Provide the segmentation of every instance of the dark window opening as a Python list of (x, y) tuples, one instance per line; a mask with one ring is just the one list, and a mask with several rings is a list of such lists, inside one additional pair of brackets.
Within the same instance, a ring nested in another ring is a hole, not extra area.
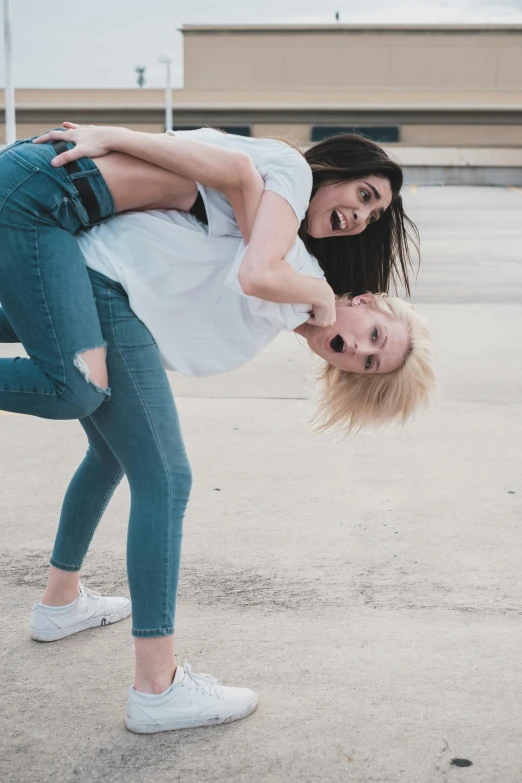
[(174, 131), (184, 131), (197, 130), (203, 127), (211, 127), (217, 130), (220, 130), (232, 134), (241, 136), (250, 137), (251, 133), (250, 125), (241, 125), (237, 126), (233, 125), (225, 125), (206, 123), (208, 124), (196, 125), (174, 126)]
[(336, 135), (343, 133), (354, 133), (365, 137), (377, 142), (384, 143), (393, 143), (399, 141), (399, 126), (312, 126), (311, 142), (318, 142)]

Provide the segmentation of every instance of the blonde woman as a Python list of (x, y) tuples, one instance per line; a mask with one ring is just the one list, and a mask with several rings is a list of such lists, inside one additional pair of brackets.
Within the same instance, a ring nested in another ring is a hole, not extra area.
[[(255, 236), (267, 184), (258, 175), (240, 195), (234, 190), (226, 200), (200, 185), (207, 223), (193, 214), (160, 210), (120, 215), (79, 238), (87, 264), (107, 350), (107, 362), (113, 388), (112, 399), (81, 421), (89, 440), (89, 449), (66, 494), (52, 558), (48, 588), (31, 615), (31, 635), (40, 641), (53, 641), (86, 628), (118, 621), (131, 612), (127, 599), (97, 596), (80, 585), (79, 571), (94, 531), (114, 490), (125, 473), (129, 481), (131, 497), (127, 558), (136, 652), (136, 674), (129, 694), (126, 723), (130, 730), (145, 733), (226, 722), (246, 716), (255, 709), (257, 698), (249, 689), (220, 686), (215, 679), (176, 664), (173, 646), (174, 619), (184, 511), (192, 479), (164, 366), (198, 376), (226, 371), (249, 361), (283, 329), (297, 329), (333, 369), (326, 378), (323, 425), (344, 423), (352, 429), (366, 423), (405, 418), (428, 396), (433, 379), (425, 327), (414, 311), (398, 300), (362, 295), (334, 304), (333, 316), (323, 312), (326, 327), (310, 323), (311, 305), (300, 304), (297, 295), (278, 295), (271, 274), (261, 276), (250, 253), (264, 238)], [(308, 290), (323, 281), (323, 270), (296, 238), (287, 250), (283, 285), (299, 274)], [(286, 204), (296, 216), (302, 211), (302, 196), (285, 183)], [(342, 403), (359, 375), (367, 379), (350, 403)], [(3, 316), (3, 339), (16, 340), (16, 333)], [(281, 235), (267, 232), (264, 240), (272, 252)], [(251, 294), (268, 291), (276, 301), (267, 301)], [(239, 218), (231, 232), (232, 206)], [(316, 322), (322, 308), (314, 307)]]

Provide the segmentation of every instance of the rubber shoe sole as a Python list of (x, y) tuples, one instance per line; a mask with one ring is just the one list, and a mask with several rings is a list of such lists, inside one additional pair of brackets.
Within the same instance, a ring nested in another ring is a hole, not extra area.
[(43, 630), (31, 628), (30, 635), (33, 640), (40, 642), (49, 642), (56, 641), (90, 628), (103, 626), (112, 624), (127, 618), (132, 612), (132, 607), (129, 603), (129, 605), (119, 610), (101, 617), (95, 617), (64, 629)]
[(142, 722), (131, 719), (127, 714), (125, 724), (127, 729), (134, 733), (143, 734), (149, 734), (188, 728), (207, 727), (224, 724), (239, 720), (246, 717), (254, 712), (258, 705), (258, 699), (256, 694), (252, 698), (241, 711), (228, 716), (224, 718), (210, 718), (202, 719), (197, 717), (190, 720), (185, 720), (179, 719), (155, 724), (148, 722)]

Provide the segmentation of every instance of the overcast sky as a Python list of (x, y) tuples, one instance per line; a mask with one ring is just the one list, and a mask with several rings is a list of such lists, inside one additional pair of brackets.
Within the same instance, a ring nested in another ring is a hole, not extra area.
[[(112, 87), (126, 88), (136, 86), (135, 66), (146, 66), (148, 87), (162, 87), (164, 70), (157, 61), (161, 52), (170, 51), (176, 57), (175, 86), (182, 86), (182, 38), (177, 29), (184, 24), (334, 23), (335, 12), (339, 10), (342, 23), (522, 23), (522, 0), (253, 0), (123, 0), (11, 0), (15, 87), (63, 88)], [(0, 84), (3, 85), (3, 34), (1, 40)]]

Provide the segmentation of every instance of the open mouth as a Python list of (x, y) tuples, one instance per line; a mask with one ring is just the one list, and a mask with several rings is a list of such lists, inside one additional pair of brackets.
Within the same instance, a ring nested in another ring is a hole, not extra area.
[(335, 335), (330, 342), (330, 348), (336, 353), (342, 353), (346, 350), (346, 345), (343, 339), (340, 335)]
[(347, 227), (347, 223), (342, 213), (338, 209), (334, 209), (331, 214), (330, 220), (332, 229), (334, 231), (342, 230), (346, 230)]

